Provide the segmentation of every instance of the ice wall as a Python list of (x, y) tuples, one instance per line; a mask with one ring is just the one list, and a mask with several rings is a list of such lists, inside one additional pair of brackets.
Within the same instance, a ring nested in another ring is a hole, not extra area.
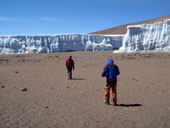
[(118, 51), (114, 51), (114, 53), (127, 53), (132, 52), (149, 51), (159, 51), (170, 52), (170, 18), (169, 20), (165, 20), (162, 24), (162, 22), (158, 22), (154, 24), (147, 24), (128, 26), (127, 28), (128, 30), (124, 37), (122, 46)]
[(44, 53), (55, 52), (74, 51), (87, 51), (102, 50), (106, 50), (119, 49), (122, 45), (122, 43), (124, 35), (116, 36), (109, 36), (90, 34), (59, 34), (61, 35), (57, 35), (37, 36), (0, 36), (0, 54), (5, 54), (22, 53), (20, 54), (27, 53)]

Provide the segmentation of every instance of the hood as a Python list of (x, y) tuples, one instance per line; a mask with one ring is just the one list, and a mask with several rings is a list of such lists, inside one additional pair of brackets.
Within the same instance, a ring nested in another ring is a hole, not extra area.
[(108, 59), (107, 64), (114, 64), (114, 60), (112, 59)]
[(72, 60), (72, 57), (71, 56), (67, 59)]

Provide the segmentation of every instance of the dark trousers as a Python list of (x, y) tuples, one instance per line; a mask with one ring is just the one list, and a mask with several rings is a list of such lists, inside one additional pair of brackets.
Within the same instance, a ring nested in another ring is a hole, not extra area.
[(67, 68), (68, 74), (68, 79), (72, 79), (72, 68)]

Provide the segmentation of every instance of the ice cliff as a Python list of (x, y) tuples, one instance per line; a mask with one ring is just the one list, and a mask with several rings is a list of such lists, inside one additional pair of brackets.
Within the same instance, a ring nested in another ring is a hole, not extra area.
[(159, 51), (170, 52), (170, 19), (168, 20), (163, 21), (165, 22), (158, 22), (154, 24), (145, 24), (129, 26), (127, 27), (128, 31), (125, 35), (108, 35), (82, 34), (61, 34), (55, 35), (33, 36), (0, 36), (0, 54), (11, 54), (15, 53), (19, 54), (28, 53), (46, 53), (53, 52), (76, 51), (86, 51), (103, 50), (107, 50), (120, 49), (116, 51), (113, 52), (116, 53), (127, 53), (131, 52), (150, 51)]
[(19, 54), (28, 53), (44, 53), (55, 52), (74, 51), (85, 51), (104, 50), (109, 50), (118, 49), (122, 46), (122, 42), (124, 35), (114, 36), (95, 35), (93, 34), (60, 34), (58, 35), (30, 36), (0, 36), (0, 54), (11, 54), (15, 53)]
[(114, 51), (114, 53), (128, 53), (132, 52), (149, 51), (157, 51), (170, 52), (170, 19), (169, 19), (162, 22), (158, 22), (154, 24), (147, 24), (128, 26), (127, 28), (128, 30), (124, 37), (122, 45), (118, 51)]

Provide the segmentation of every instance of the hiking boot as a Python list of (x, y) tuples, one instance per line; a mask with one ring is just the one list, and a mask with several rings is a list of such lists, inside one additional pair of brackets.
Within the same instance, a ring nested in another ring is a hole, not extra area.
[(109, 101), (110, 100), (104, 100), (104, 103), (108, 105), (110, 104)]
[(114, 106), (118, 106), (118, 104), (116, 103), (114, 103)]
[(72, 77), (69, 77), (68, 80), (72, 80)]

